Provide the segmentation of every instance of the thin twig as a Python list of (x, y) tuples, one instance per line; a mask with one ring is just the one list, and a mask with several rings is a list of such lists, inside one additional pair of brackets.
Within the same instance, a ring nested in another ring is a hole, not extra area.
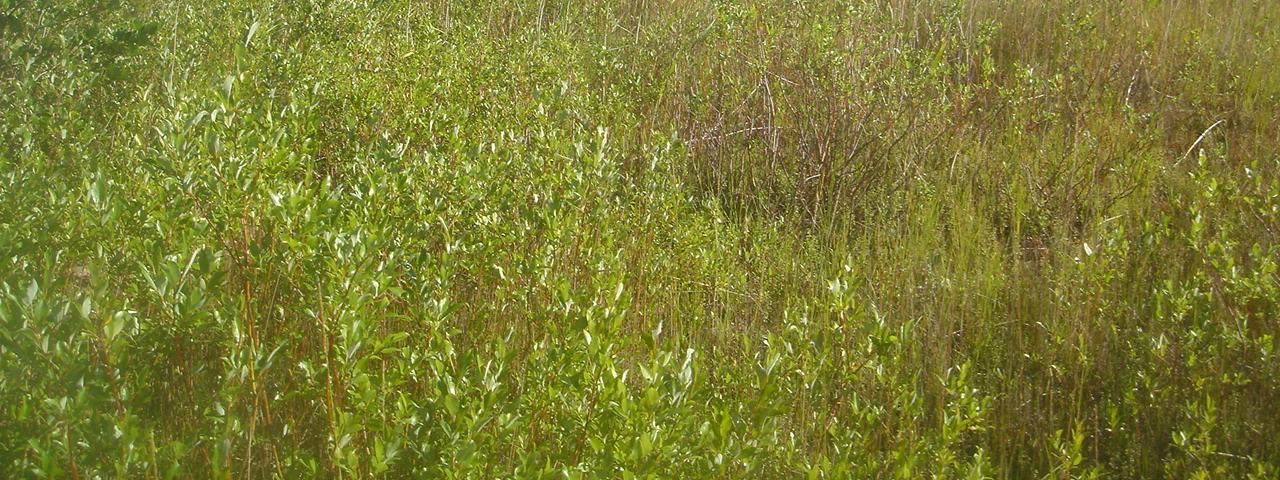
[(751, 127), (738, 130), (721, 135), (711, 136), (707, 136), (697, 139), (693, 139), (689, 140), (689, 143), (694, 144), (714, 140), (720, 140), (737, 135), (756, 131), (776, 129), (782, 129), (786, 127), (783, 127), (758, 126), (760, 127)]
[(1190, 154), (1204, 139), (1214, 128), (1225, 122), (1225, 119), (1220, 119), (1205, 130), (1193, 143), (1179, 160), (1174, 163), (1175, 166), (1187, 158)]

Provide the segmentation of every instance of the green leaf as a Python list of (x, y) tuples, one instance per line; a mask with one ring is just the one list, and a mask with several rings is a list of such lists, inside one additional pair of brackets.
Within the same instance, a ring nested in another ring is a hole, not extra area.
[(244, 47), (248, 47), (254, 36), (260, 26), (260, 22), (256, 21), (249, 27), (249, 29), (244, 41)]
[(120, 334), (124, 329), (127, 316), (124, 312), (118, 312), (111, 316), (104, 328), (105, 333), (108, 341), (112, 340)]

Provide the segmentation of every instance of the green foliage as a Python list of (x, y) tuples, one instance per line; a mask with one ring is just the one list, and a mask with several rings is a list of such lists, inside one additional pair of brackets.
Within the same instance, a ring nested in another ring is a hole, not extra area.
[(1280, 474), (1280, 276), (1280, 8), (1271, 2), (723, 1), (663, 2), (240, 1), (0, 1), (0, 477), (31, 478), (1099, 478), (1108, 477), (1273, 478)]

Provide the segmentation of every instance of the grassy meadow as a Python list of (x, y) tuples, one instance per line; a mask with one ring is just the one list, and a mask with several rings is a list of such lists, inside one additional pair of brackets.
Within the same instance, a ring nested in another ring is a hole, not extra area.
[(763, 478), (1279, 478), (1280, 456), (1280, 2), (1265, 0), (747, 0), (500, 1), (396, 0), (0, 0), (0, 478)]

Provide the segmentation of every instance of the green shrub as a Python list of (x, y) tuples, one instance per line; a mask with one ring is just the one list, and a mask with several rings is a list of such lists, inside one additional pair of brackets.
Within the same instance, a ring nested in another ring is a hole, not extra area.
[(1279, 243), (1280, 219), (1280, 8), (1268, 2), (754, 1), (750, 2), (348, 1), (0, 1), (0, 476), (21, 478), (423, 478), (1084, 478), (1117, 477), (1270, 478), (1280, 475)]

